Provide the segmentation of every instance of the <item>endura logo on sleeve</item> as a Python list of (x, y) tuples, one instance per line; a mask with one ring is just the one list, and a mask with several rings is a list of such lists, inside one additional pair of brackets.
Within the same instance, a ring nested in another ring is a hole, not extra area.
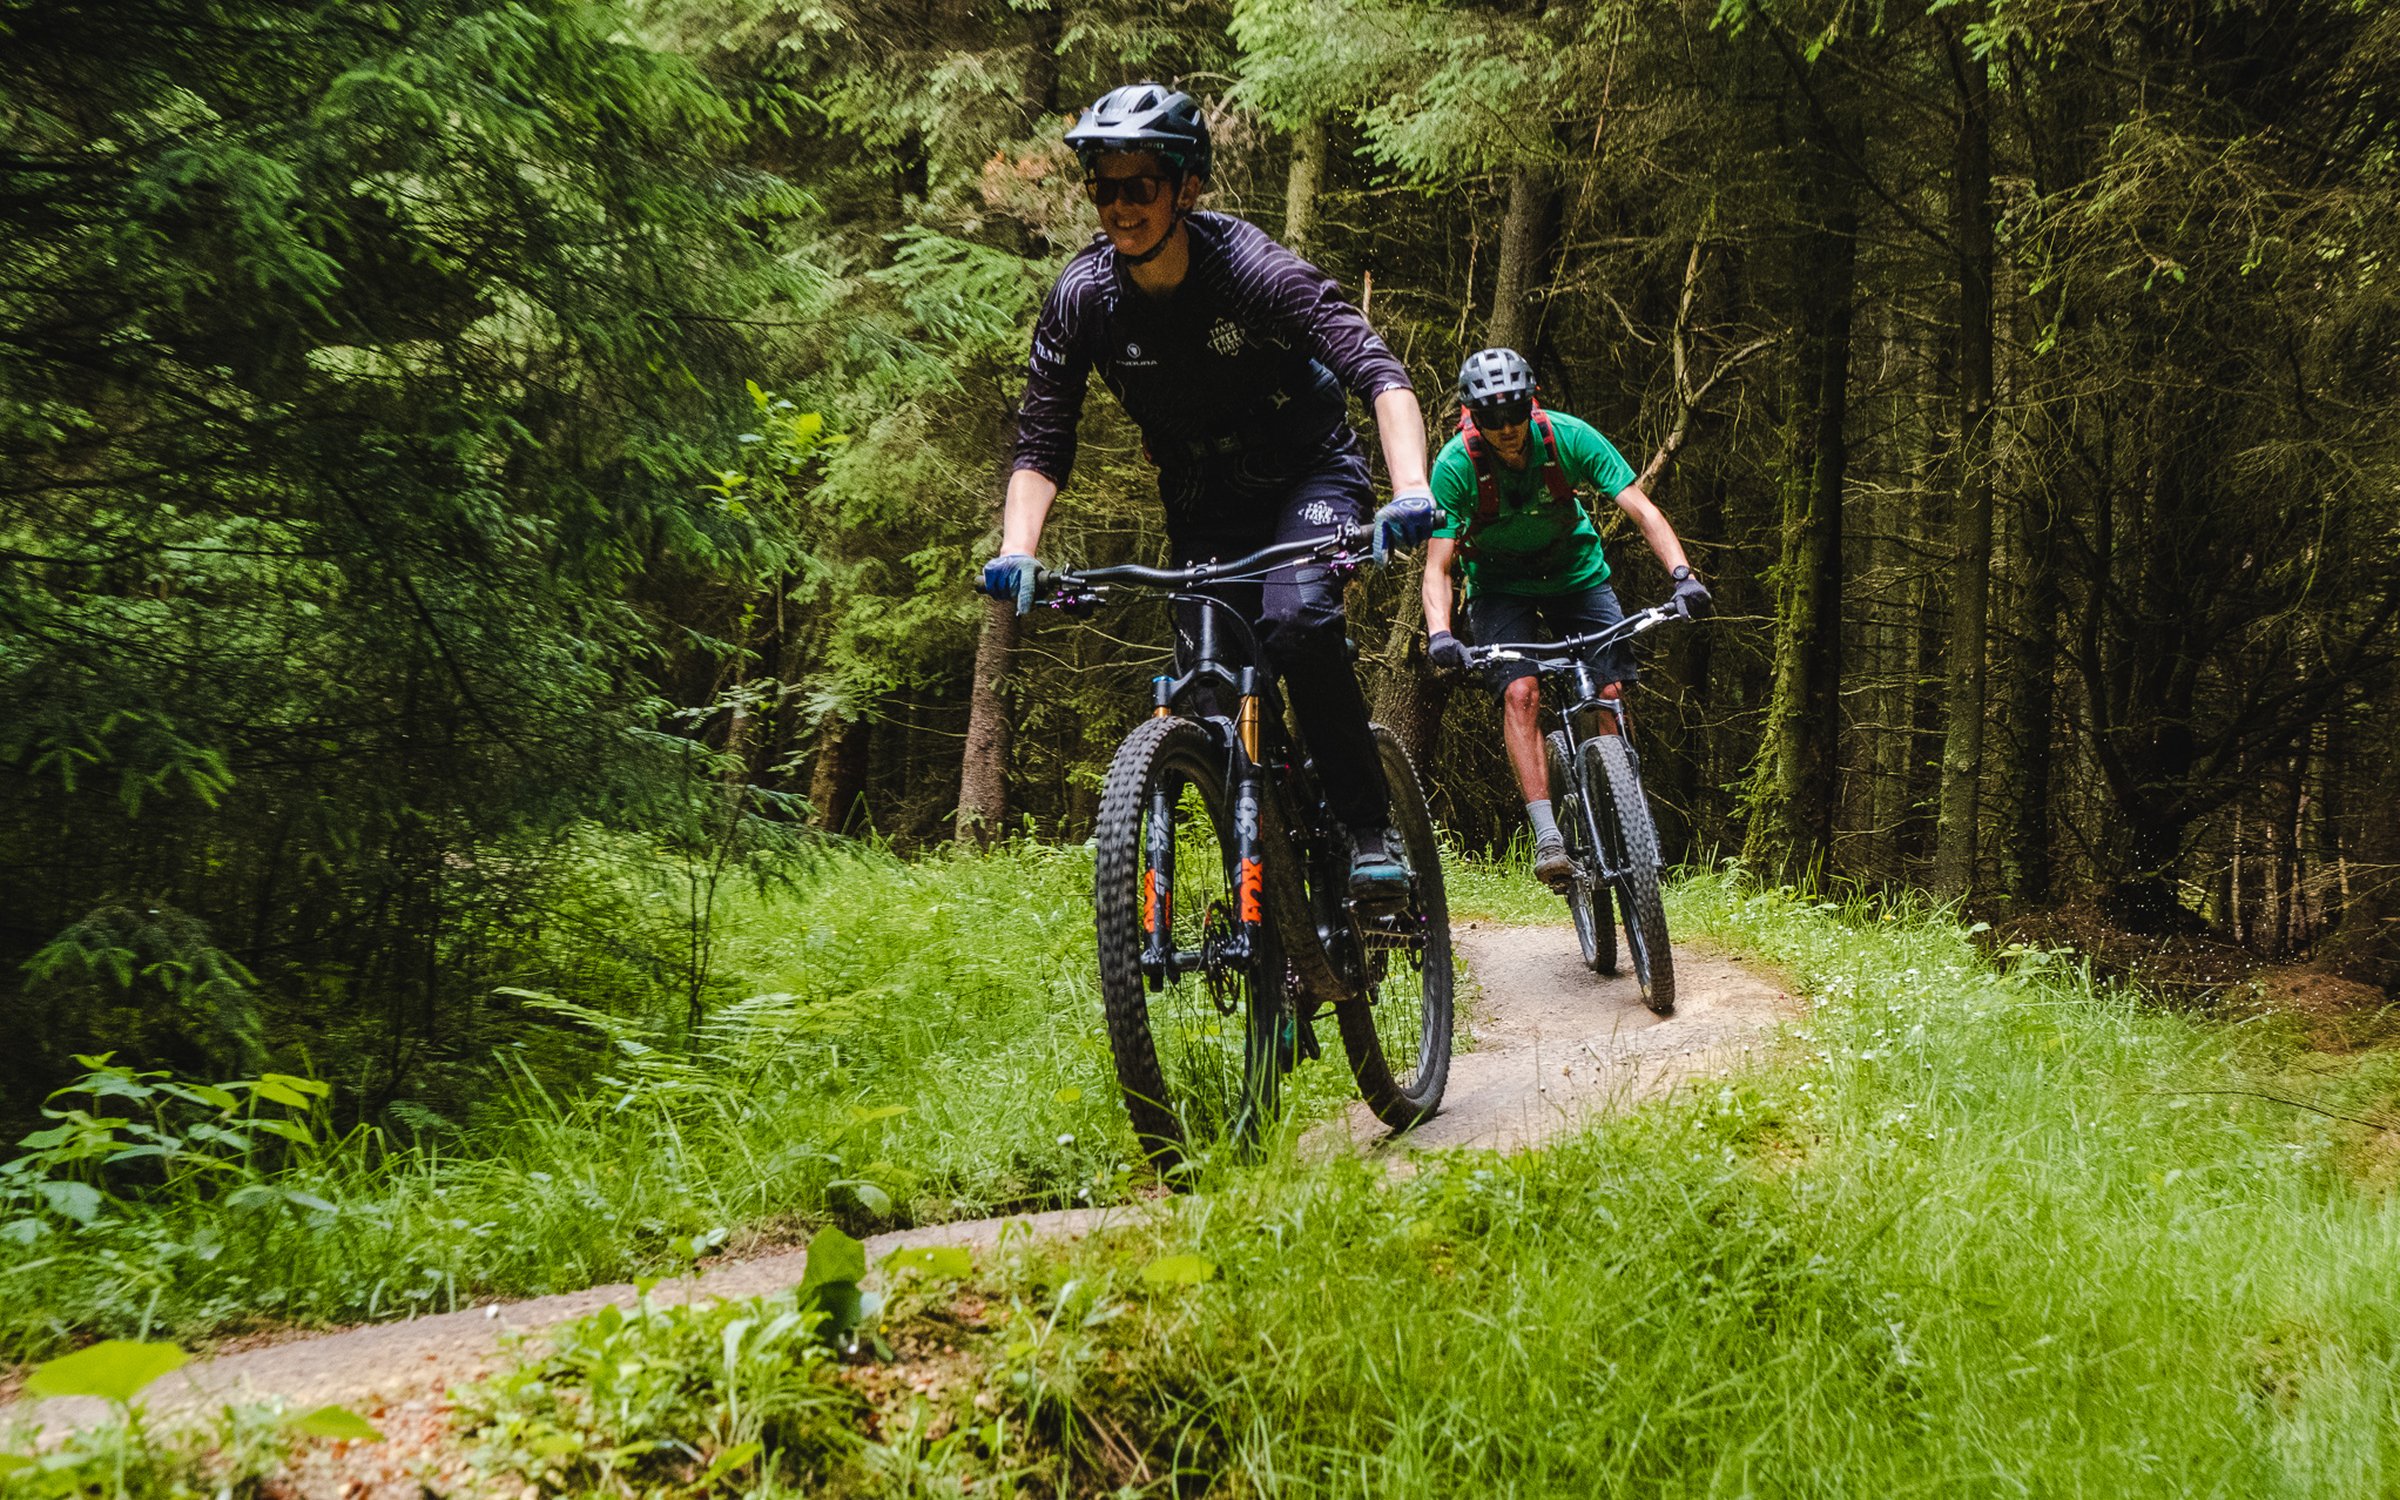
[(1122, 364), (1129, 367), (1152, 367), (1158, 363), (1155, 359), (1144, 357), (1142, 346), (1135, 342), (1128, 342), (1124, 347), (1125, 351)]

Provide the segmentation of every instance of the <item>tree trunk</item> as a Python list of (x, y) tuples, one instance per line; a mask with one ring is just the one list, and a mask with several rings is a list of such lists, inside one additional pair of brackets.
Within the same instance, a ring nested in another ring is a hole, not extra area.
[(1486, 347), (1509, 347), (1523, 352), (1530, 349), (1533, 329), (1528, 300), (1540, 263), (1542, 233), (1556, 189), (1546, 168), (1525, 167), (1512, 174), (1501, 237), (1492, 311), (1485, 333)]
[(1287, 176), (1283, 244), (1305, 258), (1309, 256), (1315, 233), (1318, 199), (1321, 192), (1328, 149), (1327, 128), (1322, 119), (1311, 120), (1295, 130)]
[(1802, 277), (1802, 342), (1793, 455), (1786, 474), (1779, 562), (1775, 664), (1764, 731), (1751, 776), (1744, 860), (1761, 872), (1802, 879), (1821, 861), (1831, 842), (1841, 640), (1843, 498), (1846, 478), (1846, 425), (1857, 224), (1848, 189), (1832, 163), (1822, 163), (1815, 197), (1823, 218), (1806, 236), (1807, 273)]
[(820, 725), (818, 755), (811, 781), (810, 800), (816, 811), (819, 828), (837, 834), (850, 831), (858, 816), (866, 788), (869, 765), (870, 727), (863, 716), (847, 719), (830, 713)]
[(1003, 833), (1008, 816), (1007, 777), (1011, 731), (1009, 706), (999, 686), (1011, 663), (1019, 623), (1012, 602), (987, 599), (975, 659), (954, 836), (961, 844), (971, 840), (982, 849)]
[(1954, 192), (1960, 302), (1960, 403), (1959, 496), (1953, 519), (1951, 610), (1947, 643), (1947, 694), (1933, 887), (1938, 896), (1963, 897), (1974, 884), (1978, 852), (1987, 666), (1988, 583), (1992, 556), (1993, 482), (1993, 306), (1988, 63), (1970, 54), (1960, 33), (1953, 31), (1948, 50), (1961, 95)]
[[(1421, 769), (1428, 767), (1452, 685), (1433, 674), (1425, 658), (1421, 638), (1422, 613), (1412, 600), (1402, 600), (1384, 656), (1390, 666), (1375, 696), (1373, 716), (1396, 734)], [(1545, 173), (1529, 168), (1512, 177), (1509, 207), (1503, 230), (1498, 281), (1492, 315), (1485, 329), (1485, 346), (1521, 348), (1528, 332), (1525, 300), (1540, 257), (1540, 242), (1553, 190)]]
[(2318, 953), (2318, 962), (2332, 971), (2400, 996), (2400, 819), (2392, 811), (2400, 801), (2400, 714), (2387, 707), (2360, 722), (2364, 733), (2347, 737), (2352, 746), (2373, 747), (2358, 759), (2353, 794), (2341, 799), (2348, 826), (2341, 869), (2347, 886), (2339, 917)]
[(2015, 748), (2002, 765), (2007, 815), (1999, 863), (2003, 890), (2020, 903), (2045, 903), (2052, 894), (2053, 873), (2050, 850), (2050, 788), (2061, 597), (2057, 568), (2056, 521), (2047, 500), (2029, 495), (2018, 507), (2020, 595), (2018, 628), (2010, 639), (2008, 728)]
[(1453, 685), (1432, 671), (1425, 657), (1422, 613), (1414, 599), (1404, 599), (1395, 616), (1384, 654), (1388, 667), (1377, 687), (1372, 710), (1374, 719), (1392, 732), (1406, 750), (1422, 777), (1430, 777), (1443, 714)]

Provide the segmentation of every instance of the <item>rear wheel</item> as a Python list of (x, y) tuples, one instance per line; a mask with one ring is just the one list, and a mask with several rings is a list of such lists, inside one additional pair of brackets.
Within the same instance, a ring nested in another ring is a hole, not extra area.
[(1560, 831), (1577, 871), (1562, 894), (1569, 909), (1585, 965), (1597, 974), (1615, 974), (1617, 967), (1616, 940), (1607, 885), (1599, 879), (1595, 852), (1597, 831), (1579, 778), (1573, 773), (1564, 732), (1554, 731), (1545, 736), (1550, 796)]
[(1581, 747), (1586, 792), (1600, 816), (1596, 819), (1611, 864), (1620, 871), (1614, 882), (1623, 916), (1627, 947), (1645, 1005), (1659, 1015), (1672, 1014), (1675, 1000), (1675, 980), (1659, 882), (1660, 861), (1653, 822), (1628, 748), (1621, 734), (1595, 737)]
[(1193, 1164), (1221, 1144), (1241, 1148), (1253, 1143), (1278, 1108), (1281, 1076), (1276, 1045), (1284, 1012), (1283, 962), (1271, 923), (1257, 923), (1252, 952), (1239, 954), (1236, 820), (1225, 778), (1226, 755), (1206, 729), (1189, 719), (1145, 720), (1120, 746), (1103, 785), (1096, 831), (1095, 902), (1102, 996), (1118, 1080), (1143, 1150), (1165, 1171)]
[(1335, 1007), (1346, 1053), (1368, 1107), (1386, 1126), (1403, 1130), (1436, 1112), (1441, 1102), (1451, 1057), (1453, 981), (1450, 935), (1440, 855), (1426, 801), (1405, 751), (1386, 729), (1374, 726), (1390, 797), (1391, 815), (1412, 874), (1412, 896), (1406, 907), (1392, 914), (1356, 917), (1364, 991)]

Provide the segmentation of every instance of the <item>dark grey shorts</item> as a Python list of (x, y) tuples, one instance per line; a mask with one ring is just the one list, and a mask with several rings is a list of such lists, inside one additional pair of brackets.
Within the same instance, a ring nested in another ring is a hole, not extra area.
[[(1463, 624), (1470, 644), (1480, 645), (1560, 639), (1606, 629), (1625, 618), (1614, 589), (1604, 583), (1587, 591), (1547, 596), (1479, 594), (1466, 601)], [(1600, 684), (1617, 681), (1630, 685), (1639, 678), (1630, 643), (1623, 643), (1587, 657)], [(1536, 675), (1533, 663), (1520, 661), (1495, 664), (1484, 669), (1485, 681), (1496, 691), (1504, 691), (1511, 681)]]

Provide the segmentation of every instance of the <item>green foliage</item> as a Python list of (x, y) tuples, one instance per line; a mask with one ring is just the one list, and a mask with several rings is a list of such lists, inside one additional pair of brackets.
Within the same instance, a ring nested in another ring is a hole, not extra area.
[[(166, 1072), (117, 1066), (106, 1054), (77, 1059), (92, 1071), (54, 1096), (41, 1113), (57, 1123), (22, 1138), (23, 1153), (0, 1165), (0, 1200), (22, 1213), (0, 1227), (0, 1238), (32, 1248), (51, 1236), (105, 1227), (128, 1230), (176, 1214), (238, 1222), (244, 1215), (332, 1215), (336, 1206), (294, 1183), (313, 1181), (326, 1160), (341, 1156), (372, 1157), (380, 1143), (374, 1131), (363, 1127), (344, 1140), (330, 1130), (323, 1113), (330, 1086), (316, 1080), (275, 1073), (218, 1084), (182, 1083)], [(187, 1254), (211, 1260), (226, 1248), (218, 1231), (189, 1242), (150, 1238), (147, 1248), (164, 1263)], [(90, 1107), (55, 1107), (57, 1101), (76, 1096), (88, 1097)]]
[(271, 1407), (226, 1406), (203, 1425), (182, 1424), (162, 1434), (149, 1428), (137, 1397), (162, 1377), (186, 1365), (189, 1356), (176, 1344), (107, 1340), (38, 1365), (25, 1377), (23, 1394), (33, 1400), (84, 1398), (106, 1401), (113, 1410), (107, 1423), (70, 1428), (61, 1436), (17, 1434), (25, 1452), (0, 1452), (0, 1493), (29, 1496), (177, 1497), (260, 1493), (263, 1481), (284, 1468), (296, 1438), (381, 1442), (382, 1434), (357, 1413), (332, 1404), (295, 1416)]
[(800, 1304), (819, 1313), (818, 1331), (838, 1348), (854, 1346), (860, 1328), (872, 1320), (879, 1304), (874, 1294), (861, 1291), (867, 1271), (863, 1244), (835, 1227), (819, 1229), (808, 1244), (802, 1281), (794, 1293)]
[[(22, 1118), (78, 1051), (106, 1044), (195, 1075), (249, 1069), (331, 1029), (340, 1059), (382, 1057), (388, 1070), (445, 1044), (479, 986), (555, 908), (554, 845), (584, 818), (657, 828), (688, 788), (646, 727), (667, 621), (708, 633), (706, 611), (651, 609), (640, 590), (673, 574), (741, 581), (776, 563), (780, 539), (707, 501), (691, 480), (730, 416), (716, 397), (758, 361), (742, 321), (786, 283), (763, 238), (805, 204), (776, 179), (734, 165), (753, 116), (681, 60), (631, 43), (609, 6), (423, 2), (376, 8), (234, 4), (199, 14), (155, 4), (15, 17), (0, 75), (11, 186), (0, 209), (0, 463), (12, 476), (0, 527), (0, 972), (31, 962), (26, 991), (0, 995), (9, 1026), (35, 1041), (0, 1065), (0, 1115)], [(422, 1081), (384, 1075), (369, 1090), (384, 1097)]]
[(27, 1375), (24, 1392), (33, 1398), (90, 1397), (121, 1406), (128, 1403), (151, 1383), (186, 1364), (189, 1356), (175, 1344), (107, 1340), (43, 1363)]
[(2271, 1030), (2228, 1031), (2144, 1009), (2054, 954), (1988, 964), (1943, 912), (1870, 900), (1820, 906), (1719, 876), (1686, 882), (1674, 896), (1677, 931), (1787, 971), (1815, 1007), (1770, 1057), (1538, 1153), (1445, 1153), (1399, 1179), (1366, 1162), (1264, 1170), (1116, 1242), (1063, 1250), (1009, 1287), (1041, 1319), (1114, 1304), (1164, 1254), (1213, 1262), (1218, 1279), (1126, 1300), (1044, 1387), (1071, 1408), (1059, 1428), (1125, 1435), (1081, 1450), (1078, 1467), (1103, 1487), (1141, 1460), (1192, 1488), (1311, 1494), (1577, 1493), (1930, 1494), (1992, 1486), (2030, 1493), (2375, 1492), (2400, 1456), (2386, 1413), (2400, 1386), (2388, 1267), (2400, 1244), (2400, 1210), (2353, 1173), (2384, 1152), (2356, 1127), (2257, 1099), (2276, 1093), (2348, 1114), (2391, 1095), (2389, 1058), (2337, 1071)]
[(141, 1421), (137, 1409), (124, 1409), (113, 1422), (73, 1429), (37, 1442), (31, 1433), (14, 1434), (9, 1452), (0, 1452), (0, 1494), (36, 1500), (228, 1500), (269, 1494), (268, 1481), (285, 1470), (294, 1449), (292, 1426), (273, 1410), (256, 1406), (223, 1407), (208, 1421), (157, 1433)]
[(666, 1029), (522, 985), (499, 995), (515, 1029), (513, 1085), (458, 1123), (411, 1136), (333, 1127), (323, 1084), (286, 1075), (208, 1085), (96, 1058), (91, 1076), (53, 1101), (54, 1119), (0, 1174), (10, 1211), (0, 1245), (0, 1337), (21, 1356), (48, 1352), (80, 1332), (196, 1334), (260, 1321), (327, 1322), (452, 1308), (477, 1295), (565, 1290), (646, 1270), (679, 1269), (747, 1227), (837, 1216), (853, 1228), (1118, 1198), (1134, 1163), (1109, 1069), (1092, 977), (1088, 854), (1031, 847), (988, 858), (911, 864), (862, 850), (828, 855), (787, 889), (729, 894), (716, 956), (726, 993), (687, 1044)]
[(584, 1494), (644, 1495), (669, 1486), (695, 1493), (803, 1485), (848, 1462), (859, 1450), (860, 1397), (834, 1377), (832, 1356), (822, 1333), (826, 1314), (809, 1303), (808, 1291), (754, 1300), (659, 1304), (647, 1288), (631, 1313), (612, 1305), (550, 1336), (545, 1351), (504, 1376), (468, 1391), (459, 1416), (486, 1477)]

